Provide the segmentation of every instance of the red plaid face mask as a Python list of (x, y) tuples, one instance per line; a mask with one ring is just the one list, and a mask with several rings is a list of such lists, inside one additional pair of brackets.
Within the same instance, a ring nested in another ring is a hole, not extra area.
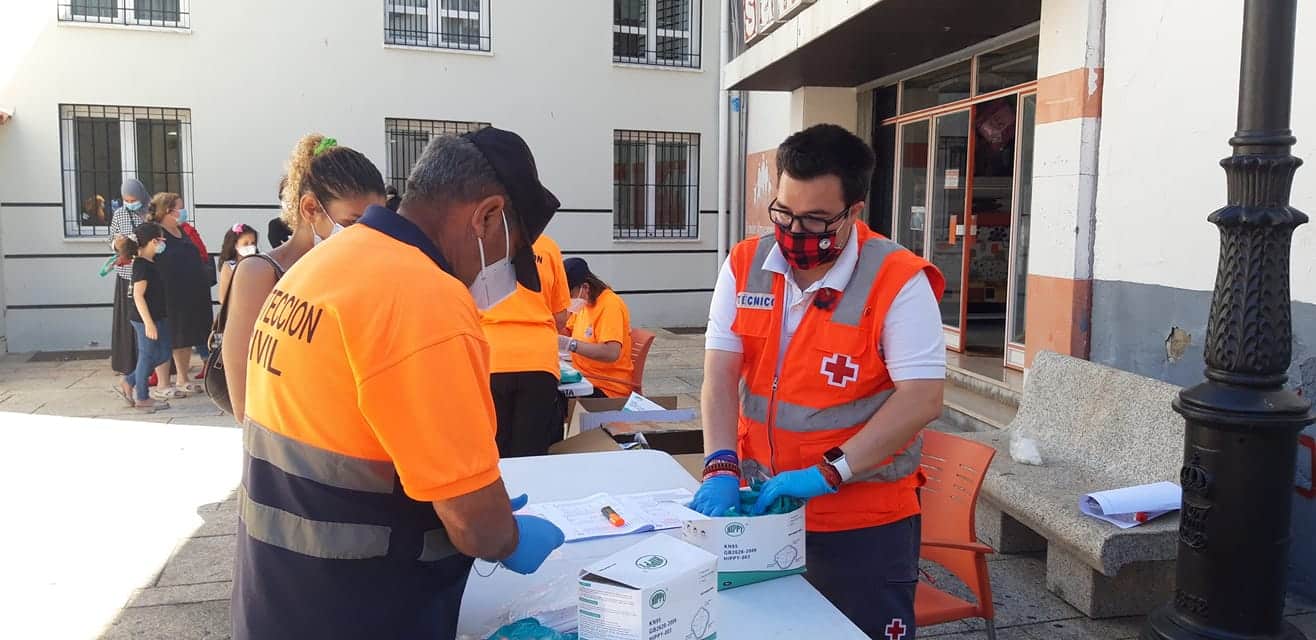
[(800, 270), (806, 270), (835, 261), (843, 250), (837, 239), (837, 229), (821, 233), (795, 232), (779, 225), (774, 225), (777, 244), (789, 265)]

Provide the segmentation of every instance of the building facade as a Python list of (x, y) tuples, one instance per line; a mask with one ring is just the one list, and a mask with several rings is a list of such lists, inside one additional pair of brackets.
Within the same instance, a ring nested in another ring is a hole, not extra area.
[[(1039, 350), (1057, 351), (1185, 386), (1202, 381), (1204, 340), (1218, 253), (1218, 231), (1204, 218), (1225, 203), (1225, 179), (1217, 161), (1231, 154), (1238, 90), (1242, 2), (1204, 4), (1187, 0), (1017, 0), (917, 3), (900, 0), (732, 0), (739, 51), (724, 69), (724, 86), (741, 98), (746, 114), (744, 235), (766, 231), (766, 207), (775, 189), (774, 147), (789, 132), (820, 122), (839, 122), (872, 142), (878, 157), (869, 203), (868, 224), (935, 262), (948, 279), (941, 313), (952, 365), (966, 357), (1022, 371)], [(1292, 282), (1294, 342), (1290, 383), (1308, 396), (1316, 395), (1316, 229), (1306, 224), (1294, 235)], [(1309, 429), (1303, 439), (1295, 488), (1294, 584), (1299, 590), (1316, 595), (1316, 494), (1311, 483), (1316, 444)], [(1295, 156), (1316, 159), (1316, 88), (1298, 80), (1294, 89)], [(1310, 77), (1316, 66), (1316, 12), (1299, 13), (1295, 78)], [(1300, 168), (1292, 197), (1295, 208), (1316, 213), (1316, 173)]]
[(160, 0), (27, 0), (7, 4), (0, 25), (0, 106), (15, 116), (0, 128), (0, 341), (11, 352), (108, 346), (113, 282), (96, 274), (110, 253), (106, 229), (123, 177), (140, 177), (151, 191), (180, 191), (209, 249), (218, 251), (225, 229), (242, 221), (263, 231), (278, 211), (277, 186), (289, 151), (300, 135), (317, 130), (367, 154), (390, 182), (402, 188), (411, 165), (432, 136), (490, 124), (520, 132), (536, 154), (542, 179), (561, 198), (563, 209), (548, 230), (569, 255), (580, 255), (625, 298), (637, 324), (672, 327), (703, 324), (716, 268), (716, 105), (718, 74), (718, 4), (699, 0), (522, 2), (518, 0), (381, 0), (341, 3), (287, 2)]

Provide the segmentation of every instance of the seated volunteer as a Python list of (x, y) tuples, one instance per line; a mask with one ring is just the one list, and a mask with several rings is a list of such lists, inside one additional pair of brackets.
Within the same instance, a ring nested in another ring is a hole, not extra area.
[(567, 327), (569, 335), (559, 339), (560, 348), (571, 353), (573, 366), (596, 387), (592, 397), (627, 397), (632, 391), (631, 383), (633, 368), (631, 357), (632, 344), (629, 312), (623, 300), (604, 282), (591, 272), (585, 260), (574, 257), (564, 261), (567, 283), (572, 292), (571, 313)]
[(295, 145), (287, 163), (287, 173), (280, 183), (281, 212), (280, 225), (294, 230), (286, 241), (278, 242), (268, 254), (253, 254), (256, 259), (242, 260), (234, 267), (230, 291), (223, 300), (230, 305), (222, 348), (222, 357), (231, 404), (236, 422), (243, 423), (246, 392), (245, 384), (252, 337), (257, 320), (267, 312), (266, 301), (281, 276), (313, 248), (355, 222), (369, 206), (383, 204), (385, 186), (381, 173), (365, 155), (351, 148), (338, 145), (336, 140), (314, 133), (303, 136)]
[(440, 137), (430, 142), (411, 172), (398, 214), (373, 204), (359, 222), (304, 256), (277, 284), (256, 323), (247, 375), (246, 446), (232, 608), (234, 638), (454, 638), (462, 594), (474, 557), (500, 561), (507, 570), (531, 574), (563, 540), (563, 532), (544, 519), (513, 515), (526, 498), (509, 499), (499, 473), (494, 409), (489, 390), (488, 350), (476, 310), (488, 310), (515, 292), (518, 282), (534, 292), (541, 289), (530, 244), (541, 234), (559, 203), (540, 183), (530, 150), (516, 133), (490, 128), (459, 137)]
[(893, 628), (914, 639), (914, 604), (920, 540), (921, 430), (941, 413), (945, 358), (938, 301), (944, 288), (943, 276), (929, 262), (870, 230), (861, 220), (875, 155), (862, 140), (837, 125), (812, 126), (787, 138), (777, 150), (779, 184), (769, 212), (776, 233), (739, 242), (722, 268), (712, 297), (707, 334), (702, 404), (706, 460), (704, 479), (691, 507), (705, 514), (719, 515), (737, 503), (741, 483), (768, 477), (755, 509), (760, 511), (781, 495), (806, 499), (806, 579), (871, 637), (890, 637)]
[(533, 247), (541, 288), (538, 293), (519, 286), (514, 294), (482, 315), (481, 322), (490, 350), (491, 389), (497, 416), (497, 444), (501, 457), (545, 455), (548, 447), (563, 437), (563, 406), (557, 389), (560, 377), (557, 341), (560, 326), (565, 326), (570, 297), (560, 249), (548, 235), (543, 234), (535, 242)]

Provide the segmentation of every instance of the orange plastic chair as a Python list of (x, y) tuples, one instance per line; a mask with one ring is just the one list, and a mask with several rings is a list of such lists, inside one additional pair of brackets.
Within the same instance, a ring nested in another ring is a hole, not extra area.
[(922, 518), (922, 539), (920, 557), (944, 567), (962, 581), (974, 595), (976, 603), (966, 601), (939, 589), (928, 580), (920, 580), (916, 588), (915, 617), (919, 627), (976, 617), (984, 619), (988, 640), (995, 640), (993, 599), (986, 557), (994, 549), (977, 541), (975, 531), (975, 508), (983, 479), (996, 450), (992, 447), (963, 438), (925, 429), (921, 465), (928, 482), (921, 490)]
[(645, 365), (647, 356), (656, 336), (653, 332), (641, 329), (631, 329), (630, 336), (632, 343), (631, 357), (632, 363), (632, 376), (630, 380), (625, 380), (604, 376), (593, 376), (592, 379), (619, 383), (627, 385), (636, 393), (642, 394), (642, 384)]

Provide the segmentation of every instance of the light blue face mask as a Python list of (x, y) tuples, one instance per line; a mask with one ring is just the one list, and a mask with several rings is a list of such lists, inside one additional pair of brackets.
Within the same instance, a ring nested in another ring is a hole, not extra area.
[(156, 251), (156, 256), (164, 253), (167, 247), (167, 245), (162, 239), (157, 246)]
[(188, 222), (188, 210), (185, 208), (181, 208), (178, 213), (179, 217), (179, 222)]
[(140, 201), (136, 201), (138, 202), (124, 203), (124, 207), (129, 211), (135, 212), (140, 210), (144, 204)]

